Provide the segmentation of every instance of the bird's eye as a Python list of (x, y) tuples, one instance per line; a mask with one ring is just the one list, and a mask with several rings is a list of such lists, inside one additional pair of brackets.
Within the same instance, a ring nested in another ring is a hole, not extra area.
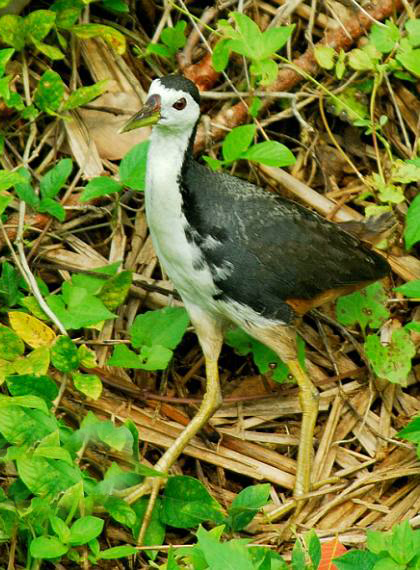
[(174, 108), (177, 110), (182, 110), (185, 108), (186, 104), (187, 103), (185, 98), (183, 97), (182, 97), (173, 104), (173, 108)]

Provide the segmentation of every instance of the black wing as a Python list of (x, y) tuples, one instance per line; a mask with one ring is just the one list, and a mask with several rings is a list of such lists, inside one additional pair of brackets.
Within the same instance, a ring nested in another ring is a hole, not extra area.
[(249, 306), (264, 316), (289, 322), (293, 317), (293, 310), (284, 303), (287, 299), (313, 299), (324, 291), (363, 282), (376, 280), (387, 274), (389, 267), (385, 259), (371, 250), (357, 239), (337, 226), (297, 203), (284, 199), (236, 177), (221, 173), (213, 173), (203, 165), (191, 160), (184, 165), (183, 176), (183, 191), (184, 213), (193, 230), (192, 235), (202, 249), (204, 257), (210, 267), (230, 267), (231, 271), (226, 271), (224, 277), (214, 279), (220, 291), (219, 298), (229, 298)]

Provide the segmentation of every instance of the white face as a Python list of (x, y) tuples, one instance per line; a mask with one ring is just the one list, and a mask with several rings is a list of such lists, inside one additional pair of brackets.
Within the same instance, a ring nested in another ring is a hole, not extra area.
[(200, 113), (200, 107), (189, 93), (182, 90), (171, 89), (167, 88), (161, 83), (159, 79), (155, 79), (151, 84), (148, 94), (147, 100), (154, 95), (158, 95), (161, 101), (160, 118), (156, 125), (158, 127), (163, 127), (173, 129), (187, 130), (192, 129), (199, 117)]

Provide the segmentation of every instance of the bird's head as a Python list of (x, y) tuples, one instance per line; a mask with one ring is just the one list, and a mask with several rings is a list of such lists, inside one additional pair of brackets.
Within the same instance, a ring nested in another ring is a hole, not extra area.
[(151, 125), (176, 130), (188, 130), (192, 129), (198, 120), (200, 113), (200, 97), (198, 89), (192, 81), (180, 75), (171, 75), (154, 80), (151, 84), (145, 104), (141, 110), (128, 120), (120, 132), (126, 132), (136, 128)]

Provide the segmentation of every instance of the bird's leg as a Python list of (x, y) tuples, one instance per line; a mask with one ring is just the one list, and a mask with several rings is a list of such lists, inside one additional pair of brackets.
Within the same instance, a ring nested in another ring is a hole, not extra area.
[[(290, 371), (296, 379), (299, 389), (299, 399), (302, 412), (302, 417), (301, 432), (298, 453), (296, 479), (294, 493), (296, 499), (309, 492), (311, 481), (313, 446), (313, 436), (318, 413), (319, 401), (318, 391), (297, 359), (293, 359), (286, 361)], [(296, 509), (300, 510), (299, 504)]]
[[(223, 340), (223, 335), (220, 325), (203, 312), (199, 315), (191, 308), (187, 307), (205, 356), (206, 382), (206, 390), (198, 412), (169, 448), (165, 452), (155, 466), (155, 469), (163, 473), (167, 473), (189, 442), (206, 423), (221, 404), (222, 399), (219, 381), (218, 360)], [(158, 476), (151, 481), (151, 493), (138, 538), (138, 544), (142, 544), (162, 482)], [(132, 502), (142, 495), (138, 495), (133, 499), (135, 491), (126, 500)], [(144, 483), (139, 489), (141, 494), (145, 493)]]

